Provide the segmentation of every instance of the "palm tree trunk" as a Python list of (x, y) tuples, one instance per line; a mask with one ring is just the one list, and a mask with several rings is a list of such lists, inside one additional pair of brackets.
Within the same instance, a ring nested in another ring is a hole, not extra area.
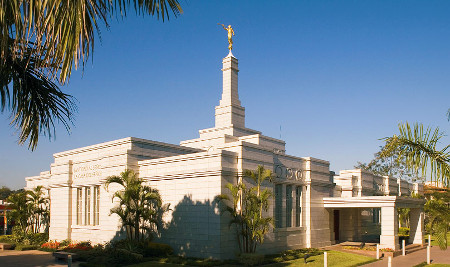
[(135, 221), (135, 240), (138, 241), (139, 241), (139, 216)]

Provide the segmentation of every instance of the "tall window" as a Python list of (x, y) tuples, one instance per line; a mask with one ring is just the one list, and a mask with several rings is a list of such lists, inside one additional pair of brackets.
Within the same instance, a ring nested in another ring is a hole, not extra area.
[(295, 204), (296, 206), (295, 210), (296, 214), (295, 219), (295, 225), (296, 227), (300, 227), (301, 225), (301, 204), (302, 188), (301, 186), (297, 186), (296, 189), (296, 200)]
[(381, 209), (379, 208), (373, 208), (372, 211), (372, 216), (373, 214), (372, 220), (373, 218), (373, 223), (377, 224), (381, 224), (381, 218), (380, 213)]
[(282, 184), (276, 184), (275, 187), (275, 227), (277, 228), (281, 228), (282, 226)]
[(83, 189), (81, 188), (77, 188), (77, 224), (80, 225), (83, 223), (82, 210), (83, 212)]
[(292, 225), (292, 189), (292, 185), (287, 185), (286, 188), (286, 227), (291, 227)]
[(91, 189), (90, 187), (86, 187), (85, 190), (85, 225), (90, 225), (91, 221), (91, 204), (90, 206), (91, 198)]
[(100, 198), (99, 191), (100, 187), (99, 186), (95, 186), (93, 192), (93, 225), (99, 225), (99, 210)]

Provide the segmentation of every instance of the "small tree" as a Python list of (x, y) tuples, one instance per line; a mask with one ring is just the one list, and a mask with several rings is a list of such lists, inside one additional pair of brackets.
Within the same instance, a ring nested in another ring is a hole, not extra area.
[(399, 218), (398, 223), (399, 221), (399, 227), (402, 227), (403, 225), (408, 228), (410, 228), (410, 218), (409, 220), (410, 214), (410, 208), (398, 208), (398, 214)]
[(114, 193), (113, 196), (113, 200), (118, 198), (119, 202), (118, 205), (110, 210), (111, 214), (117, 214), (122, 222), (122, 225), (126, 230), (128, 240), (138, 241), (151, 236), (151, 234), (159, 225), (158, 215), (162, 212), (168, 210), (168, 205), (162, 205), (162, 201), (158, 190), (152, 188), (143, 184), (143, 180), (137, 177), (137, 174), (131, 170), (126, 170), (118, 176), (109, 176), (105, 184), (107, 188), (113, 183), (119, 184), (123, 189)]
[(448, 199), (445, 199), (445, 194), (434, 193), (431, 197), (427, 199), (424, 208), (426, 215), (425, 219), (427, 231), (435, 236), (439, 247), (443, 250), (447, 249), (448, 243), (447, 234), (449, 230), (450, 220), (450, 209), (448, 205)]
[(48, 198), (44, 195), (42, 186), (38, 186), (32, 190), (22, 191), (10, 195), (7, 200), (10, 204), (11, 210), (9, 213), (22, 233), (39, 233), (43, 227), (47, 230), (48, 228), (50, 214), (49, 213), (49, 203)]
[(27, 200), (27, 192), (23, 191), (18, 193), (12, 194), (7, 198), (7, 201), (10, 205), (11, 210), (8, 213), (13, 221), (14, 219), (15, 224), (21, 231), (22, 232), (26, 232), (27, 230), (29, 214), (29, 210)]
[(266, 179), (271, 180), (272, 174), (270, 170), (265, 170), (263, 166), (258, 166), (257, 170), (253, 171), (247, 170), (244, 171), (244, 178), (250, 178), (257, 184), (248, 188), (243, 181), (239, 181), (236, 186), (230, 183), (226, 185), (231, 195), (222, 194), (217, 197), (225, 204), (223, 211), (231, 214), (230, 226), (235, 225), (237, 239), (239, 247), (241, 253), (255, 253), (257, 244), (263, 243), (265, 234), (267, 233), (273, 223), (273, 218), (269, 216), (267, 217), (263, 216), (263, 211), (267, 212), (269, 205), (269, 200), (272, 196), (272, 192), (267, 188), (261, 191), (261, 185)]
[(39, 186), (31, 190), (27, 191), (27, 201), (29, 212), (29, 216), (28, 223), (31, 232), (35, 233), (39, 233), (42, 227), (45, 227), (46, 230), (48, 225), (50, 215), (48, 206), (49, 202), (47, 197), (44, 196), (43, 190), (43, 186)]

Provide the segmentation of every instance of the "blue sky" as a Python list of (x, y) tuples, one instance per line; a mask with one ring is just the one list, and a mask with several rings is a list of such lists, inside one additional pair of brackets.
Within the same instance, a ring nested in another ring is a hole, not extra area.
[[(214, 123), (214, 107), (218, 104), (222, 90), (221, 62), (227, 51), (226, 32), (217, 23), (231, 24), (236, 31), (233, 53), (239, 60), (239, 91), (242, 104), (246, 109), (246, 127), (262, 131), (266, 135), (279, 138), (285, 139), (288, 154), (299, 156), (311, 156), (331, 161), (331, 170), (350, 169), (359, 161), (368, 162), (383, 143), (378, 139), (396, 134), (398, 122), (421, 122), (449, 133), (450, 125), (445, 116), (450, 104), (450, 1), (207, 1), (182, 1), (183, 15), (163, 23), (151, 17), (138, 17), (131, 13), (123, 20), (112, 20), (109, 30), (102, 26), (101, 41), (97, 38), (93, 58), (83, 71), (73, 72), (69, 84), (61, 89), (77, 98), (78, 108), (71, 134), (67, 134), (62, 127), (58, 126), (55, 141), (42, 137), (35, 152), (16, 144), (17, 136), (9, 124), (8, 113), (0, 114), (0, 185), (16, 188), (25, 186), (24, 177), (35, 175), (50, 168), (53, 153), (130, 136), (178, 144), (182, 140), (197, 138), (199, 129), (212, 127)], [(450, 138), (444, 137), (442, 145), (449, 143)]]

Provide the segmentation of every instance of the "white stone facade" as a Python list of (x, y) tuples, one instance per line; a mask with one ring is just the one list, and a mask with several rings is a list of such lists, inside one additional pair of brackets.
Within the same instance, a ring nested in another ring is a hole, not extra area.
[[(54, 160), (49, 171), (43, 172), (38, 176), (26, 178), (27, 189), (42, 185), (47, 188), (51, 201), (50, 239), (89, 240), (96, 243), (106, 242), (123, 236), (118, 217), (110, 214), (110, 210), (115, 204), (112, 200), (112, 193), (120, 188), (111, 185), (108, 191), (103, 185), (108, 176), (117, 175), (126, 169), (132, 169), (151, 186), (158, 189), (164, 202), (170, 204), (171, 210), (163, 217), (166, 225), (158, 239), (173, 246), (176, 252), (182, 255), (219, 258), (233, 258), (238, 251), (234, 234), (229, 228), (229, 216), (221, 215), (215, 196), (228, 193), (225, 186), (229, 183), (236, 183), (245, 169), (254, 170), (259, 164), (271, 170), (276, 177), (274, 182), (265, 184), (275, 195), (267, 214), (276, 218), (276, 227), (266, 236), (264, 244), (258, 247), (260, 253), (272, 253), (287, 249), (325, 246), (336, 242), (333, 222), (336, 208), (325, 206), (324, 198), (348, 198), (378, 195), (403, 195), (412, 187), (403, 181), (387, 177), (380, 177), (364, 173), (359, 170), (344, 171), (337, 177), (330, 176), (329, 162), (309, 157), (298, 157), (285, 154), (285, 141), (265, 136), (260, 132), (245, 127), (245, 109), (241, 105), (238, 93), (238, 60), (230, 53), (223, 61), (223, 93), (219, 105), (215, 109), (215, 127), (199, 131), (199, 138), (185, 141), (175, 145), (131, 137), (54, 154)], [(381, 237), (391, 243), (395, 230), (386, 228)], [(347, 231), (342, 223), (342, 237), (351, 238), (357, 236)], [(343, 218), (344, 211), (340, 216), (344, 221), (352, 216), (360, 216), (356, 209)], [(419, 240), (420, 233), (420, 220), (413, 240)], [(389, 209), (385, 213), (394, 216), (395, 211)], [(424, 219), (420, 212), (413, 216)]]

